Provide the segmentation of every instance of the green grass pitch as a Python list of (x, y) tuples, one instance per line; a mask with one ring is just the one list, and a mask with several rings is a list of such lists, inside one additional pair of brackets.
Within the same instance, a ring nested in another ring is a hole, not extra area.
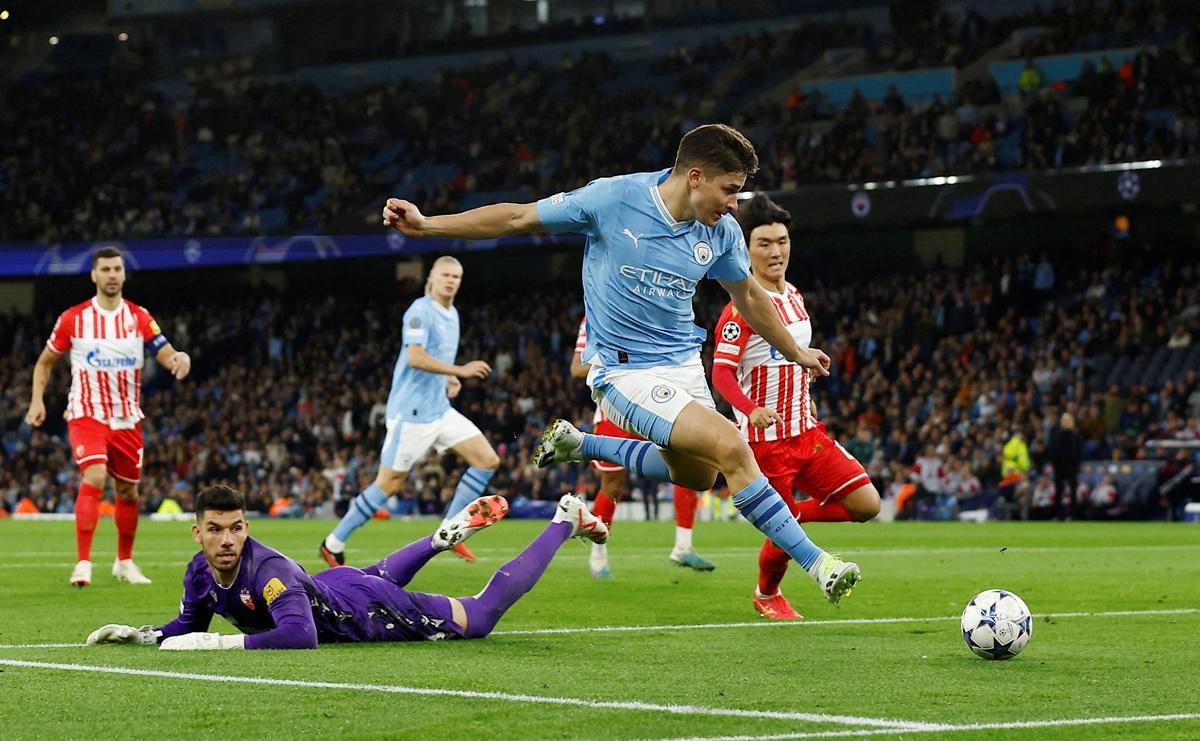
[[(81, 643), (89, 631), (108, 622), (163, 624), (176, 614), (184, 565), (195, 551), (186, 523), (142, 522), (135, 557), (154, 584), (143, 588), (115, 583), (107, 576), (116, 545), (112, 522), (105, 519), (96, 535), (95, 585), (79, 591), (66, 584), (75, 555), (71, 522), (0, 522), (0, 739), (174, 737), (490, 739), (593, 738), (633, 739), (806, 737), (1200, 739), (1200, 527), (1185, 524), (1015, 523), (813, 524), (807, 528), (817, 542), (862, 564), (865, 579), (840, 609), (824, 603), (811, 581), (794, 566), (783, 587), (807, 621), (777, 624), (757, 618), (750, 605), (761, 538), (746, 522), (699, 522), (696, 531), (697, 550), (718, 565), (713, 573), (694, 573), (668, 563), (674, 523), (618, 522), (610, 546), (613, 580), (597, 581), (588, 576), (585, 544), (569, 540), (536, 588), (511, 610), (494, 635), (479, 641), (324, 646), (315, 651), (162, 653), (147, 647), (30, 646)], [(1024, 597), (1036, 617), (1032, 640), (1022, 655), (1005, 663), (974, 657), (961, 639), (957, 617), (972, 594), (997, 585)], [(472, 595), (544, 525), (538, 521), (507, 521), (471, 539), (476, 564), (440, 555), (417, 577), (412, 589)], [(331, 521), (254, 521), (254, 536), (319, 571), (315, 548)], [(431, 530), (432, 521), (370, 523), (350, 542), (350, 563), (365, 564)], [(233, 632), (219, 617), (212, 629)]]

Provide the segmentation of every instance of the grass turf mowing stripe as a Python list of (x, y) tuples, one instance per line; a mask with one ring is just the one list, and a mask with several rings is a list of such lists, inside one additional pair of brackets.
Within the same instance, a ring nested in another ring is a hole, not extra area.
[[(1130, 723), (1146, 723), (1185, 720), (1200, 720), (1200, 713), (1177, 713), (1162, 715), (1116, 716), (1093, 718), (1084, 718), (964, 724), (923, 724), (918, 728), (903, 730), (914, 733), (936, 733), (990, 730), (1011, 730)], [(835, 730), (763, 735), (759, 734), (749, 735), (709, 737), (686, 737), (662, 741), (780, 741), (790, 739), (852, 737), (893, 734), (897, 731), (889, 729)]]
[(907, 731), (936, 728), (940, 725), (902, 720), (796, 712), (753, 710), (686, 705), (667, 705), (630, 701), (594, 701), (575, 698), (392, 685), (327, 682), (261, 677), (246, 677), (137, 669), (123, 667), (0, 659), (0, 666), (123, 675), (222, 683), (235, 683), (320, 689), (348, 690), (475, 699), (486, 699), (518, 703), (534, 703), (583, 707), (594, 709), (611, 709), (684, 715), (713, 716), (796, 721), (866, 726), (893, 731), (900, 730)]
[[(798, 626), (807, 625), (843, 625), (909, 623), (958, 620), (960, 616), (933, 616), (925, 617), (869, 618), (855, 618), (824, 620), (772, 621), (678, 625), (634, 626), (610, 626), (492, 631), (491, 635), (547, 635), (608, 632), (614, 633), (623, 632), (675, 631), (688, 630)], [(1041, 614), (1034, 617), (1053, 618), (1102, 617), (1186, 615), (1200, 612), (1200, 608), (1180, 608), (1176, 609), (1135, 610), (1092, 612), (1070, 612)], [(83, 643), (48, 643), (44, 644), (0, 644), (0, 650), (7, 649), (70, 648), (81, 647)]]

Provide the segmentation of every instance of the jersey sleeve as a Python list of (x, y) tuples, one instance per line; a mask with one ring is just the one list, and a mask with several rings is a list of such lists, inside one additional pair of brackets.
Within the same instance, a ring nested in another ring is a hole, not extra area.
[(155, 354), (165, 346), (169, 344), (158, 323), (146, 309), (139, 307), (137, 313), (139, 330), (144, 340), (145, 347), (150, 354)]
[(64, 312), (58, 317), (47, 342), (47, 347), (54, 352), (61, 354), (66, 352), (70, 349), (71, 343), (71, 337), (74, 325), (74, 317), (70, 310)]
[(162, 639), (194, 632), (202, 632), (208, 630), (214, 613), (204, 601), (206, 594), (198, 593), (193, 584), (192, 571), (190, 567), (184, 579), (184, 592), (180, 604), (180, 613), (175, 619), (158, 629), (158, 639), (161, 644)]
[(540, 200), (536, 204), (538, 218), (545, 231), (552, 234), (565, 233), (579, 233), (595, 237), (597, 233), (597, 216), (606, 204), (612, 202), (613, 186), (608, 180), (596, 180), (577, 190), (556, 194)]
[(736, 368), (739, 364), (746, 346), (747, 341), (753, 331), (744, 318), (737, 310), (733, 302), (729, 302), (724, 309), (716, 325), (714, 335), (716, 343), (713, 359), (714, 365), (724, 365)]
[(719, 256), (705, 275), (709, 278), (715, 280), (740, 281), (750, 277), (750, 265), (748, 249), (740, 229), (732, 219), (723, 219), (719, 224), (722, 241), (726, 242), (727, 248), (721, 251)]
[(420, 303), (414, 303), (406, 312), (403, 318), (402, 343), (406, 346), (411, 344), (422, 345), (427, 345), (429, 330), (429, 316)]
[(255, 577), (255, 591), (261, 595), (276, 627), (267, 632), (245, 636), (245, 649), (281, 649), (316, 648), (318, 643), (316, 626), (310, 601), (302, 580), (303, 573), (298, 565), (283, 557), (266, 558), (258, 567)]

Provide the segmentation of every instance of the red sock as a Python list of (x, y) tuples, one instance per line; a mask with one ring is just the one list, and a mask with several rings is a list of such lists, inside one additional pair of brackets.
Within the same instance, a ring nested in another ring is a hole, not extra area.
[(694, 490), (674, 485), (674, 501), (676, 521), (678, 527), (686, 529), (693, 529), (698, 497)]
[(114, 518), (118, 533), (118, 539), (117, 556), (119, 560), (126, 560), (131, 558), (133, 545), (138, 522), (138, 501), (115, 498), (115, 505)]
[(600, 518), (606, 525), (611, 526), (615, 513), (616, 506), (617, 502), (600, 490), (595, 497), (593, 505), (592, 514)]
[(90, 552), (99, 514), (99, 502), (102, 490), (87, 483), (81, 483), (78, 492), (75, 505), (75, 521), (77, 541), (77, 560), (90, 560)]
[(800, 522), (842, 522), (855, 521), (855, 519), (840, 502), (832, 502), (822, 505), (817, 499), (808, 499), (798, 503), (797, 518)]
[(778, 593), (779, 586), (787, 570), (791, 559), (787, 552), (781, 549), (769, 540), (765, 540), (759, 556), (759, 577), (758, 588), (759, 594), (770, 596)]

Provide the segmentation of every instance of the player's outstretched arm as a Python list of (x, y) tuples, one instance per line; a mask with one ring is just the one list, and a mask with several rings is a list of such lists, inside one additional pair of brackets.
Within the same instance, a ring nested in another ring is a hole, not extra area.
[(818, 348), (801, 348), (782, 323), (770, 297), (762, 286), (751, 277), (739, 281), (721, 280), (721, 284), (729, 293), (736, 307), (751, 327), (783, 355), (788, 360), (811, 370), (816, 377), (829, 375), (830, 358)]
[(171, 373), (176, 380), (181, 380), (187, 376), (190, 371), (191, 365), (190, 357), (186, 352), (178, 351), (168, 343), (159, 349), (155, 355), (156, 360)]
[(44, 401), (44, 392), (49, 380), (53, 367), (62, 355), (47, 348), (43, 349), (35, 365), (33, 372), (30, 405), (24, 421), (32, 427), (39, 427), (45, 420), (46, 411)]
[(392, 198), (387, 200), (382, 212), (383, 224), (412, 237), (432, 237), (474, 239), (489, 239), (543, 232), (535, 203), (520, 204), (504, 203), (485, 206), (457, 214), (433, 216), (423, 215), (416, 205), (406, 200)]
[(425, 350), (423, 345), (413, 343), (405, 346), (408, 354), (408, 366), (414, 369), (460, 378), (485, 378), (492, 372), (489, 364), (481, 360), (470, 361), (462, 365), (456, 365), (443, 362), (432, 356)]

